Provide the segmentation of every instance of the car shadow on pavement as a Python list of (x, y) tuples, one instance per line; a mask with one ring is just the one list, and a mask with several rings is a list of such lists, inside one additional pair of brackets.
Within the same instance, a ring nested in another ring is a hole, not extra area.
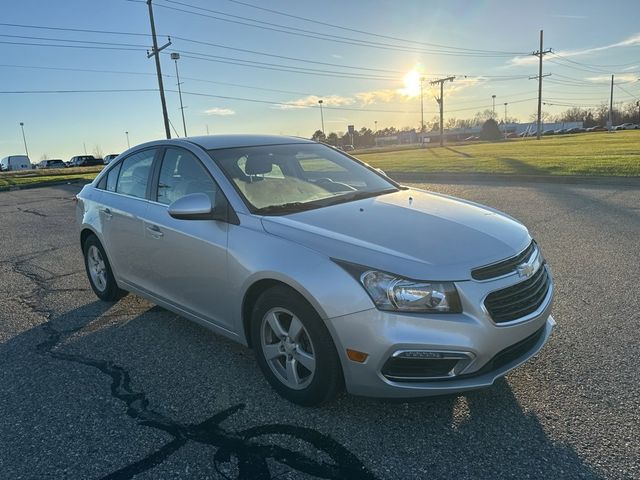
[[(39, 429), (55, 431), (57, 440), (35, 448), (33, 463), (22, 462), (4, 471), (28, 477), (55, 476), (87, 477), (86, 464), (94, 467), (92, 478), (129, 479), (146, 472), (157, 479), (189, 469), (195, 477), (247, 479), (304, 478), (360, 479), (389, 478), (489, 478), (525, 476), (529, 478), (596, 477), (571, 448), (549, 438), (533, 412), (524, 412), (506, 381), (498, 381), (493, 388), (469, 394), (405, 403), (358, 398), (344, 394), (324, 407), (312, 409), (295, 406), (278, 397), (264, 380), (250, 350), (130, 294), (115, 305), (94, 301), (62, 314), (46, 310), (46, 293), (33, 306), (50, 319), (0, 346), (0, 360), (23, 373), (18, 385), (12, 386), (13, 399), (5, 405), (19, 411), (11, 437), (28, 443), (31, 434), (45, 442), (48, 437), (39, 435)], [(73, 433), (68, 442), (60, 441), (65, 431)], [(208, 455), (196, 455), (200, 447), (207, 447)]]

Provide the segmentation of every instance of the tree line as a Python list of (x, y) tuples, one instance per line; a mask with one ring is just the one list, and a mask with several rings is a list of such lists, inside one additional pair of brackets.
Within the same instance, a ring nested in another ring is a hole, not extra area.
[[(353, 144), (361, 148), (375, 146), (375, 138), (394, 136), (402, 134), (417, 134), (421, 129), (407, 126), (401, 128), (389, 127), (382, 128), (375, 131), (365, 126), (354, 132), (353, 137), (347, 132), (331, 132), (327, 135), (320, 130), (315, 131), (311, 139), (336, 146), (349, 145)], [(597, 107), (571, 107), (559, 114), (553, 115), (546, 111), (542, 110), (542, 119), (543, 123), (583, 122), (584, 129), (595, 126), (606, 126), (609, 118), (609, 106), (603, 103)], [(498, 124), (519, 122), (518, 118), (500, 116), (491, 109), (486, 109), (477, 113), (471, 118), (466, 119), (448, 118), (444, 125), (445, 129), (468, 129), (480, 127), (489, 119), (495, 120)], [(640, 123), (640, 107), (637, 102), (627, 102), (612, 109), (612, 120), (614, 125), (625, 123)], [(425, 123), (425, 131), (438, 131), (440, 127), (438, 117), (434, 117), (431, 121)], [(528, 122), (535, 122), (537, 118), (537, 112), (533, 112), (528, 118)]]

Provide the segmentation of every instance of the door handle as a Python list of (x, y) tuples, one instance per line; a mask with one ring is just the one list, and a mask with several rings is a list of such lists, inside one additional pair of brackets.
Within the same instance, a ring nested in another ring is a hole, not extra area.
[(159, 238), (163, 236), (163, 234), (160, 228), (156, 225), (148, 225), (146, 228), (154, 238)]
[(105, 208), (101, 209), (101, 211), (107, 218), (111, 218), (113, 215), (110, 209), (108, 208)]

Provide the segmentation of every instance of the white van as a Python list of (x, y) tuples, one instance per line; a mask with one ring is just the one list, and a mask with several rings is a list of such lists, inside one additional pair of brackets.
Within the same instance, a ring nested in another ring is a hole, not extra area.
[(27, 155), (11, 155), (3, 158), (0, 162), (0, 170), (4, 171), (27, 170), (32, 169), (32, 165)]

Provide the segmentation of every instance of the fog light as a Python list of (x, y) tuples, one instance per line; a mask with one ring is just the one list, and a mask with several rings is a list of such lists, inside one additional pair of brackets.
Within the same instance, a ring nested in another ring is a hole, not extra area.
[(350, 349), (346, 350), (348, 358), (353, 361), (359, 363), (364, 363), (368, 357), (368, 354), (366, 353)]

